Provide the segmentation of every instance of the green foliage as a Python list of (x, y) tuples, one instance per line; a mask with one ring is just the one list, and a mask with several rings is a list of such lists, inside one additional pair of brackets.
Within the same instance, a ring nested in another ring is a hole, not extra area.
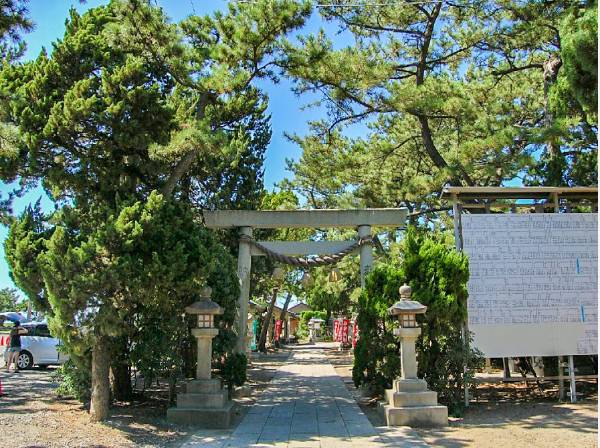
[(358, 257), (348, 256), (333, 267), (338, 270), (341, 278), (335, 282), (329, 281), (329, 276), (332, 270), (331, 266), (318, 267), (311, 270), (312, 281), (312, 285), (306, 289), (305, 294), (307, 304), (313, 309), (319, 309), (327, 311), (327, 318), (339, 315), (348, 315), (352, 306), (352, 294), (360, 286), (360, 269)]
[(367, 277), (365, 287), (359, 298), (357, 306), (357, 324), (360, 332), (354, 353), (354, 363), (352, 373), (354, 385), (366, 387), (374, 393), (382, 393), (384, 389), (391, 387), (393, 380), (400, 370), (399, 343), (397, 339), (393, 334), (393, 321), (388, 315), (387, 310), (398, 298), (398, 289), (402, 284), (404, 280), (401, 270), (389, 265), (377, 265)]
[[(310, 134), (289, 136), (302, 150), (301, 158), (288, 164), (295, 177), (286, 184), (306, 196), (313, 207), (386, 207), (404, 205), (415, 211), (439, 206), (439, 193), (445, 184), (497, 186), (526, 173), (535, 178), (552, 169), (551, 180), (536, 179), (543, 184), (592, 185), (597, 177), (591, 163), (597, 151), (597, 124), (583, 122), (570, 87), (563, 99), (565, 114), (553, 118), (546, 96), (553, 80), (544, 73), (544, 65), (559, 53), (565, 60), (557, 83), (580, 84), (579, 97), (586, 96), (588, 112), (596, 109), (596, 2), (588, 2), (583, 15), (582, 2), (490, 1), (460, 5), (442, 2), (352, 6), (351, 0), (345, 0), (317, 11), (332, 27), (302, 38), (299, 45), (288, 45), (288, 72), (296, 81), (296, 91), (317, 97), (315, 103), (327, 107), (327, 118), (311, 122)], [(338, 32), (352, 35), (354, 42), (341, 48), (328, 31), (337, 27)], [(551, 165), (539, 159), (547, 142), (552, 142)], [(567, 163), (562, 163), (557, 153), (562, 153)]]
[[(324, 266), (312, 268), (308, 271), (312, 278), (308, 285), (303, 285), (301, 292), (304, 296), (306, 303), (314, 310), (325, 310), (328, 318), (332, 316), (349, 315), (356, 301), (360, 285), (360, 275), (359, 256), (351, 255), (345, 257), (333, 266)], [(315, 232), (314, 240), (352, 240), (356, 238), (356, 234), (354, 230), (331, 229), (327, 231), (320, 230)], [(330, 275), (334, 268), (339, 275), (338, 281), (330, 281)]]
[(191, 16), (179, 24), (170, 23), (160, 8), (139, 0), (115, 1), (80, 14), (72, 8), (63, 38), (54, 43), (51, 53), (42, 52), (35, 61), (3, 64), (0, 73), (2, 135), (0, 153), (0, 177), (4, 182), (20, 181), (20, 194), (40, 183), (56, 205), (56, 212), (44, 218), (36, 209), (29, 209), (12, 227), (5, 247), (13, 279), (40, 308), (48, 311), (50, 327), (65, 343), (78, 374), (89, 374), (89, 363), (81, 362), (100, 341), (107, 341), (115, 351), (124, 340), (127, 353), (118, 353), (150, 377), (168, 370), (172, 378), (189, 371), (190, 342), (186, 324), (179, 316), (204, 283), (213, 287), (213, 297), (226, 311), (216, 322), (221, 331), (213, 344), (215, 359), (231, 351), (235, 337), (233, 330), (238, 284), (232, 257), (216, 236), (201, 225), (198, 207), (256, 208), (262, 192), (263, 175), (262, 164), (270, 132), (266, 98), (253, 83), (256, 78), (277, 78), (274, 69), (281, 56), (278, 43), (286, 33), (301, 25), (310, 12), (309, 6), (290, 1), (264, 1), (246, 5), (230, 4), (228, 11), (205, 17)]
[(313, 310), (307, 310), (300, 313), (300, 320), (301, 324), (307, 325), (308, 321), (313, 318), (319, 318), (325, 320), (327, 317), (327, 312), (325, 311)]
[(56, 394), (60, 397), (69, 398), (73, 398), (83, 402), (89, 401), (91, 388), (91, 357), (87, 356), (76, 361), (72, 359), (69, 360), (56, 369), (52, 376), (53, 381), (58, 382), (59, 386), (56, 390)]
[(10, 268), (9, 275), (17, 286), (24, 291), (36, 310), (47, 312), (50, 311), (50, 304), (43, 294), (43, 279), (37, 262), (37, 258), (45, 248), (46, 239), (50, 236), (52, 231), (44, 228), (44, 218), (39, 201), (34, 205), (26, 208), (19, 219), (14, 220), (10, 227), (7, 239), (4, 244), (6, 260)]
[[(399, 299), (398, 289), (404, 282), (412, 287), (412, 298), (428, 307), (426, 314), (418, 317), (422, 332), (417, 341), (418, 374), (427, 381), (429, 387), (438, 392), (440, 401), (448, 405), (451, 413), (458, 415), (462, 410), (462, 391), (473, 370), (481, 365), (483, 360), (479, 352), (472, 348), (467, 349), (461, 333), (466, 317), (468, 262), (466, 256), (454, 250), (443, 235), (421, 233), (409, 226), (404, 243), (404, 256), (399, 266), (379, 265), (369, 274), (365, 289), (359, 298), (358, 311), (358, 323), (360, 335), (355, 352), (355, 362), (353, 370), (353, 379), (356, 385), (365, 385), (377, 391), (390, 387), (399, 370), (398, 341), (393, 335), (393, 328), (398, 323), (387, 314), (387, 309)], [(463, 370), (465, 363), (469, 366), (466, 379)]]
[(218, 242), (212, 233), (195, 222), (187, 208), (175, 202), (163, 200), (160, 194), (152, 193), (146, 202), (138, 202), (123, 208), (118, 215), (108, 214), (103, 226), (97, 226), (95, 232), (86, 232), (85, 238), (78, 238), (66, 225), (66, 218), (55, 230), (47, 245), (47, 250), (40, 257), (41, 271), (53, 314), (49, 321), (56, 334), (64, 340), (70, 352), (83, 353), (94, 343), (93, 336), (100, 334), (115, 337), (124, 335), (129, 338), (131, 346), (131, 361), (146, 377), (153, 377), (162, 371), (180, 367), (181, 353), (177, 350), (185, 336), (186, 327), (180, 317), (183, 308), (193, 302), (202, 284), (206, 283), (213, 287), (213, 300), (221, 304), (227, 312), (215, 321), (222, 331), (215, 341), (216, 356), (232, 349), (235, 306), (238, 290), (233, 259)]
[(557, 186), (587, 186), (596, 185), (598, 181), (597, 158), (597, 105), (598, 99), (597, 62), (597, 1), (591, 1), (584, 4), (574, 4), (562, 18), (559, 24), (561, 44), (559, 53), (561, 65), (555, 80), (548, 89), (547, 121), (552, 122), (552, 126), (541, 135), (553, 145), (542, 152), (539, 162), (530, 169), (526, 180), (526, 184)]
[(300, 313), (300, 320), (297, 331), (296, 335), (300, 338), (304, 338), (308, 336), (309, 332), (308, 331), (308, 322), (313, 318), (319, 318), (325, 320), (327, 319), (327, 311), (307, 310)]
[(0, 58), (16, 59), (21, 56), (25, 50), (26, 46), (22, 39), (20, 33), (31, 31), (34, 26), (28, 17), (27, 0), (3, 0), (0, 4)]
[(553, 88), (552, 97), (553, 105), (559, 115), (564, 116), (578, 116), (583, 112), (583, 117), (589, 123), (597, 125), (598, 91), (598, 23), (597, 18), (598, 14), (597, 1), (590, 1), (584, 6), (575, 6), (562, 20), (560, 24), (561, 46), (560, 53), (562, 61), (562, 66), (556, 84)]
[(243, 353), (234, 353), (225, 357), (224, 361), (221, 363), (220, 370), (222, 376), (230, 392), (233, 390), (234, 386), (241, 386), (247, 381), (247, 356)]
[(19, 306), (20, 298), (16, 289), (8, 287), (0, 289), (0, 311), (16, 311)]

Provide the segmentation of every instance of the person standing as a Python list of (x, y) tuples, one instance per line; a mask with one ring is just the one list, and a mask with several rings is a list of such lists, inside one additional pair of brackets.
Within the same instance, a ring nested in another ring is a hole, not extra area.
[(9, 372), (11, 363), (14, 362), (14, 372), (18, 372), (18, 362), (19, 354), (21, 350), (21, 335), (24, 335), (28, 333), (27, 329), (20, 326), (20, 322), (16, 321), (13, 328), (10, 332), (10, 343), (8, 353), (8, 359), (6, 367), (6, 371)]

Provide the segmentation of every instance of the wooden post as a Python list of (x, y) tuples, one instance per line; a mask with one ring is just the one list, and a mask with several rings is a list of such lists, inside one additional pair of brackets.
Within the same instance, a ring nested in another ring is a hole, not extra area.
[(492, 371), (491, 359), (489, 358), (485, 358), (485, 372), (487, 373), (491, 373)]
[[(461, 213), (462, 211), (456, 194), (452, 194), (453, 208), (454, 233), (455, 237), (455, 245), (457, 250), (462, 252), (463, 248), (462, 232)], [(466, 348), (468, 349), (468, 316), (461, 330), (461, 335)], [(465, 378), (464, 382), (464, 399), (465, 407), (469, 407), (469, 392), (468, 388), (469, 386)], [(465, 362), (463, 369), (463, 378), (467, 377), (467, 363)]]
[(484, 209), (486, 214), (492, 213), (491, 212), (491, 200), (485, 200), (484, 205)]
[(462, 211), (461, 207), (458, 203), (457, 195), (452, 193), (453, 209), (454, 230), (455, 240), (455, 245), (457, 250), (462, 251), (463, 247), (462, 236), (462, 228), (460, 215)]
[(509, 362), (509, 358), (502, 358), (503, 364), (503, 375), (504, 379), (511, 378), (511, 375)]
[(568, 358), (569, 365), (570, 387), (570, 399), (571, 403), (577, 403), (575, 374), (574, 363), (573, 355), (569, 355)]
[(559, 213), (560, 211), (560, 203), (558, 193), (552, 193), (551, 197), (552, 197), (554, 211), (555, 213)]
[[(564, 370), (564, 361), (563, 356), (558, 356), (558, 375), (559, 397), (559, 401), (564, 400), (565, 395), (565, 391), (563, 378)], [(560, 203), (559, 198), (557, 193), (553, 193), (552, 198), (554, 205), (554, 212), (559, 214), (560, 210)], [(569, 204), (567, 205), (567, 213), (571, 212)]]
[(563, 380), (564, 368), (564, 361), (563, 356), (559, 356), (558, 359), (558, 373), (559, 395), (559, 401), (560, 401), (564, 400), (565, 394), (564, 384)]
[(534, 207), (535, 209), (535, 213), (544, 213), (544, 204), (542, 203), (536, 203)]

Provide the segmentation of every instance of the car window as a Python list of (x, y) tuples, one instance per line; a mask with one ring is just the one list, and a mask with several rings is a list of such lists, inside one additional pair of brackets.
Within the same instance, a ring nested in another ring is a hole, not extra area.
[(47, 325), (37, 325), (35, 329), (35, 334), (36, 336), (45, 337), (51, 337), (49, 330)]

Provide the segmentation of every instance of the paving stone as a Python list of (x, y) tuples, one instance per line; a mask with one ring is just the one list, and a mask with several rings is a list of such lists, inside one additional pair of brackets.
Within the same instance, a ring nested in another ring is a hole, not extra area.
[(304, 345), (302, 350), (295, 351), (276, 373), (269, 386), (260, 396), (234, 431), (215, 433), (209, 438), (205, 432), (199, 432), (181, 447), (190, 448), (282, 447), (291, 448), (318, 448), (422, 447), (427, 446), (417, 433), (409, 428), (374, 428), (348, 391), (323, 352), (318, 346), (307, 349)]
[(274, 406), (268, 405), (263, 405), (255, 404), (255, 405), (251, 407), (248, 411), (248, 415), (269, 415), (273, 407)]
[(291, 441), (291, 439), (288, 443), (287, 448), (320, 448), (321, 446), (320, 442), (318, 440), (314, 441)]
[(264, 433), (266, 434), (261, 435), (258, 441), (258, 443), (268, 443), (266, 444), (275, 443), (286, 442), (286, 445), (289, 440), (289, 434), (268, 433)]
[(245, 435), (233, 437), (229, 440), (224, 442), (221, 448), (244, 448), (249, 446), (253, 444), (256, 444), (259, 438), (259, 434), (252, 435), (250, 434), (245, 434)]
[(370, 423), (365, 424), (359, 424), (355, 425), (349, 424), (345, 425), (350, 436), (354, 437), (355, 436), (373, 436), (377, 435), (377, 432)]
[(303, 433), (318, 434), (319, 432), (318, 425), (315, 423), (308, 423), (304, 424), (301, 424), (293, 425), (290, 432), (293, 433)]

